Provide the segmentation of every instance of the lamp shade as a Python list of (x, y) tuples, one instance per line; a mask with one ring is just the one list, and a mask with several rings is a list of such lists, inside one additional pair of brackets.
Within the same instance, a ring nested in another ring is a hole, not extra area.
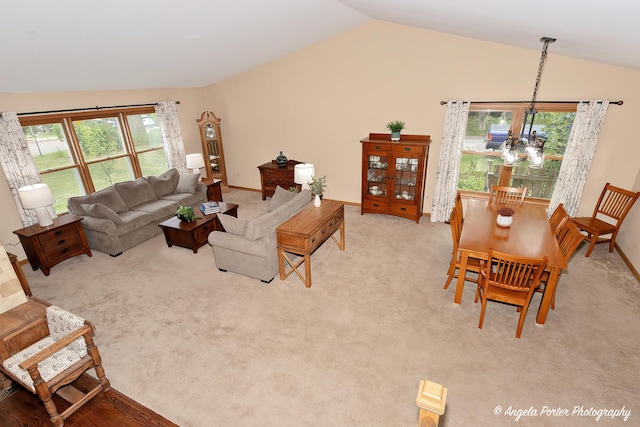
[(188, 169), (197, 169), (204, 168), (205, 164), (204, 159), (202, 154), (196, 153), (198, 154), (190, 154), (186, 155), (186, 165)]
[(308, 185), (315, 173), (313, 164), (305, 163), (301, 163), (294, 166), (294, 183), (303, 185), (303, 188), (309, 188)]
[(53, 224), (52, 217), (47, 208), (48, 207), (55, 203), (55, 199), (47, 184), (43, 183), (28, 185), (18, 189), (18, 193), (23, 207), (27, 209), (35, 209), (35, 211), (39, 224), (44, 227)]
[(18, 189), (18, 193), (24, 208), (30, 209), (34, 209), (51, 205), (55, 203), (55, 199), (47, 184), (43, 183), (28, 185)]

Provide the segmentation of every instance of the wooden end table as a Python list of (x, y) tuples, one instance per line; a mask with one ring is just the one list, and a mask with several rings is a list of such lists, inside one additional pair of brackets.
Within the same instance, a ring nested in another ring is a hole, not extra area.
[[(331, 237), (341, 250), (345, 250), (344, 204), (337, 201), (324, 199), (320, 207), (315, 207), (312, 203), (276, 228), (278, 256), (280, 279), (284, 281), (294, 270), (307, 288), (311, 288), (311, 268), (310, 255), (322, 244)], [(296, 263), (288, 256), (287, 252), (304, 256)], [(305, 267), (305, 276), (301, 274), (298, 268), (304, 261)], [(333, 233), (340, 229), (340, 240), (337, 240)], [(289, 271), (285, 273), (285, 261), (292, 267)]]
[[(209, 234), (213, 231), (225, 231), (216, 214), (204, 215), (200, 210), (199, 205), (194, 207), (194, 211), (198, 219), (191, 222), (184, 222), (174, 216), (159, 224), (164, 233), (165, 239), (169, 248), (174, 245), (190, 249), (196, 254), (198, 249), (207, 243)], [(237, 204), (218, 202), (222, 213), (237, 217)]]
[(36, 224), (12, 232), (18, 236), (33, 270), (41, 269), (45, 276), (49, 276), (51, 267), (65, 260), (78, 255), (85, 254), (91, 258), (92, 254), (83, 229), (79, 222), (84, 218), (69, 214), (65, 214), (53, 219), (53, 225), (43, 226)]

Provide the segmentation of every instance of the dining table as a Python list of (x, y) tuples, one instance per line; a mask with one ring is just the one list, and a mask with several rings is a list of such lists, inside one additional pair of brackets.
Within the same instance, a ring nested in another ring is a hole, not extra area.
[[(487, 260), (489, 249), (523, 257), (538, 258), (548, 257), (549, 278), (546, 284), (536, 319), (536, 323), (544, 324), (550, 307), (561, 271), (567, 268), (567, 263), (562, 253), (557, 240), (551, 229), (547, 213), (544, 205), (530, 203), (506, 205), (479, 199), (469, 199), (465, 211), (461, 236), (459, 241), (460, 265), (454, 300), (457, 305), (461, 302), (464, 285), (467, 264), (470, 257)], [(511, 226), (504, 227), (497, 224), (498, 208), (508, 207), (514, 210)]]

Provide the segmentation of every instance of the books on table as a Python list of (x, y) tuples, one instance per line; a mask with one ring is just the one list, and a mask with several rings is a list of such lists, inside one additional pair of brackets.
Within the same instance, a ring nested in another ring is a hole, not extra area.
[(200, 205), (200, 207), (201, 211), (206, 215), (207, 215), (220, 212), (220, 208), (217, 202), (205, 202)]

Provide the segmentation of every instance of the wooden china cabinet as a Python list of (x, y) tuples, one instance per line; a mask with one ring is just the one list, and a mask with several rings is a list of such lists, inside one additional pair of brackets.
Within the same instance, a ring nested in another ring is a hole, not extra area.
[(222, 139), (220, 129), (220, 123), (221, 119), (217, 118), (213, 112), (206, 111), (201, 114), (200, 119), (196, 120), (200, 130), (203, 155), (205, 160), (205, 167), (206, 177), (204, 178), (205, 182), (214, 182), (214, 180), (221, 180), (220, 186), (223, 192), (230, 192), (228, 185)]
[(414, 220), (419, 223), (423, 210), (424, 192), (430, 136), (426, 135), (402, 135), (399, 142), (392, 142), (390, 134), (369, 133), (369, 137), (362, 140), (362, 173), (361, 214), (370, 213), (388, 214)]

